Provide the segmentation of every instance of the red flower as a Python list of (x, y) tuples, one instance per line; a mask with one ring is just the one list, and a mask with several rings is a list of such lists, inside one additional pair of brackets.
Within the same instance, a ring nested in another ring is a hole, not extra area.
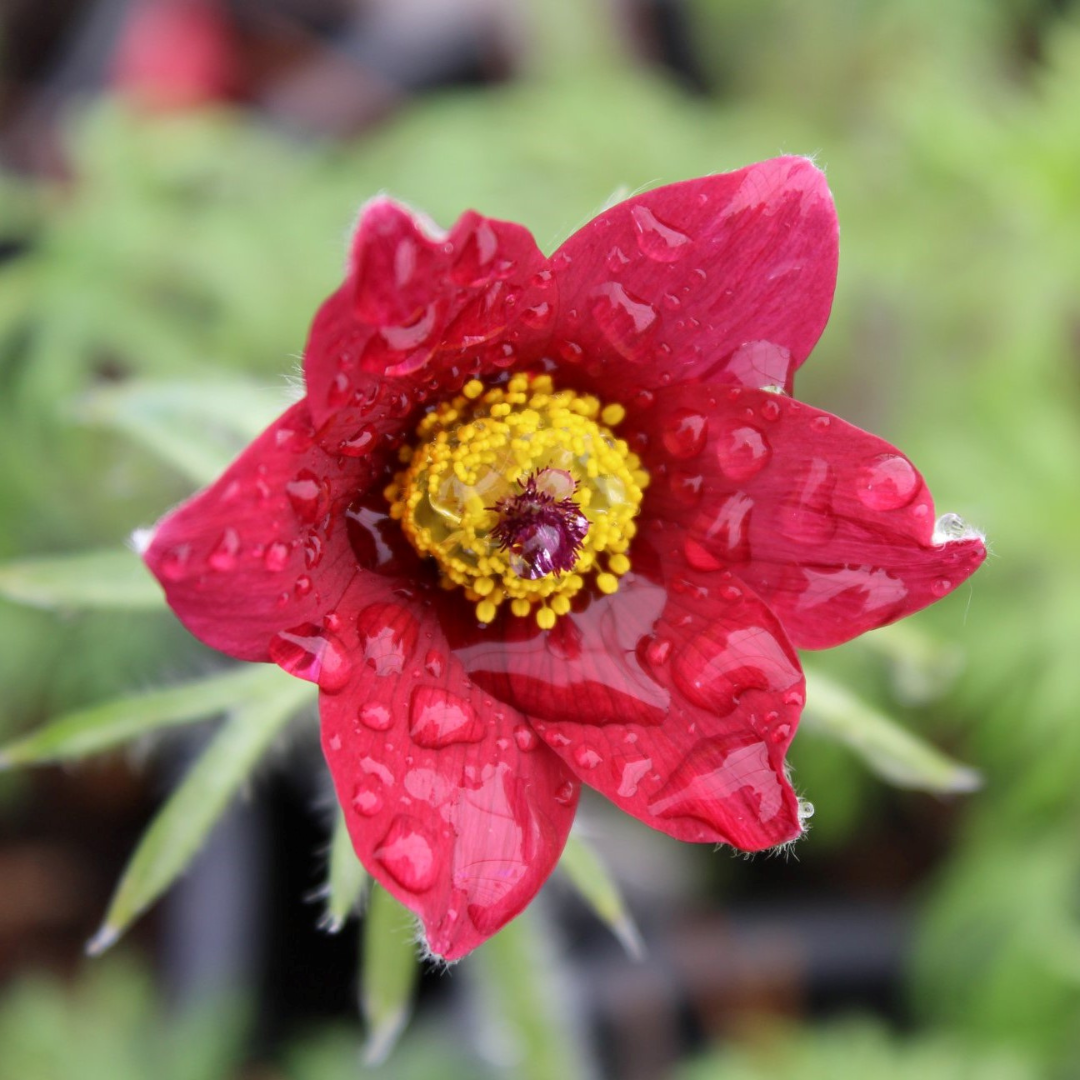
[(467, 213), (446, 236), (385, 197), (367, 204), (355, 234), (346, 281), (317, 314), (304, 358), (308, 393), (247, 449), (218, 482), (160, 522), (145, 557), (182, 621), (202, 640), (240, 659), (270, 661), (319, 684), (323, 746), (358, 855), (381, 883), (422, 918), (431, 952), (450, 960), (463, 956), (526, 906), (558, 860), (584, 781), (643, 822), (681, 839), (760, 850), (798, 838), (803, 826), (783, 762), (803, 705), (804, 683), (794, 647), (828, 647), (926, 606), (968, 577), (986, 556), (981, 539), (957, 527), (936, 531), (931, 497), (916, 469), (888, 443), (783, 394), (826, 323), (835, 282), (838, 225), (823, 175), (806, 159), (778, 158), (739, 171), (647, 191), (599, 215), (546, 260), (525, 228)]

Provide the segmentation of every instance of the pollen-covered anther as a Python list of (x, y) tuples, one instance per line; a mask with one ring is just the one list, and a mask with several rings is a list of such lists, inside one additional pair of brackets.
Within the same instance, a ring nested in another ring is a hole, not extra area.
[(408, 465), (386, 490), (392, 514), (418, 552), (437, 559), (445, 587), (462, 586), (481, 623), (493, 622), (503, 604), (515, 617), (533, 617), (540, 628), (550, 630), (591, 576), (599, 592), (615, 593), (619, 577), (631, 569), (627, 552), (635, 530), (634, 522), (648, 477), (636, 455), (611, 430), (626, 414), (619, 404), (603, 406), (594, 396), (555, 389), (549, 376), (515, 375), (502, 385), (487, 388), (477, 379), (467, 384), (460, 395), (436, 407), (421, 420)]

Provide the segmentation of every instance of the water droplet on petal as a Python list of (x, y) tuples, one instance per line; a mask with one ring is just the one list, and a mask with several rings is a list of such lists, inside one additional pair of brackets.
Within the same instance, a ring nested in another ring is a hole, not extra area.
[(377, 436), (375, 429), (368, 424), (359, 429), (349, 438), (339, 443), (338, 450), (342, 455), (350, 457), (360, 457), (369, 453), (374, 446)]
[(377, 731), (386, 731), (391, 727), (393, 720), (390, 709), (384, 704), (377, 702), (367, 702), (359, 707), (357, 715), (360, 722), (370, 729)]
[(268, 651), (271, 659), (290, 674), (317, 684), (321, 690), (327, 693), (335, 693), (343, 689), (349, 680), (350, 668), (348, 655), (341, 641), (334, 635), (312, 624), (307, 623), (276, 635), (269, 644)]
[(680, 258), (688, 248), (690, 237), (662, 222), (646, 207), (640, 204), (631, 208), (630, 212), (635, 227), (637, 244), (641, 253), (654, 261), (668, 263)]
[(784, 535), (798, 542), (810, 545), (824, 544), (834, 536), (838, 525), (837, 519), (832, 509), (832, 494), (835, 484), (835, 478), (828, 463), (823, 458), (812, 458), (803, 466), (792, 487), (792, 493), (780, 506), (777, 516), (777, 526)]
[(486, 726), (468, 701), (440, 687), (418, 686), (413, 690), (410, 702), (410, 734), (417, 744), (428, 749), (438, 749), (457, 743), (474, 743), (482, 740), (486, 732)]
[(398, 604), (388, 603), (376, 603), (365, 608), (358, 614), (356, 624), (364, 663), (380, 676), (401, 674), (415, 647), (418, 634), (417, 620), (408, 610)]
[(425, 668), (428, 674), (435, 678), (440, 678), (443, 674), (445, 663), (445, 658), (438, 650), (430, 649), (425, 658)]
[(351, 802), (354, 809), (363, 816), (374, 816), (383, 808), (384, 802), (382, 795), (371, 788), (368, 783), (358, 785), (354, 790)]
[(951, 541), (982, 538), (982, 534), (964, 521), (959, 515), (950, 512), (942, 515), (936, 521), (933, 533), (932, 541), (935, 545), (940, 546)]
[(864, 463), (856, 473), (856, 493), (865, 506), (873, 510), (884, 511), (902, 508), (912, 502), (919, 487), (919, 478), (914, 468), (906, 458), (892, 454), (881, 454)]
[(734, 820), (744, 825), (763, 824), (773, 819), (783, 806), (783, 787), (770, 762), (767, 745), (759, 740), (733, 749), (727, 740), (713, 739), (699, 742), (672, 774), (668, 782), (648, 804), (649, 812), (663, 818), (691, 817), (709, 823), (725, 824)]
[(536, 748), (538, 741), (534, 732), (528, 725), (522, 724), (517, 724), (514, 729), (514, 739), (519, 749), (523, 752), (531, 752)]
[(178, 581), (184, 576), (190, 556), (190, 545), (184, 544), (170, 550), (163, 556), (161, 567), (161, 573), (164, 578), (171, 581)]
[(931, 585), (931, 591), (936, 597), (941, 597), (947, 594), (952, 588), (952, 582), (948, 579), (942, 578), (934, 581)]
[(394, 820), (378, 848), (374, 852), (374, 857), (402, 887), (412, 892), (423, 892), (432, 887), (437, 879), (437, 869), (434, 846), (428, 833), (420, 823), (407, 816), (401, 816)]
[(281, 572), (287, 564), (289, 556), (289, 548), (287, 544), (279, 541), (271, 544), (267, 547), (264, 556), (264, 563), (267, 569), (272, 572)]
[(814, 816), (815, 808), (813, 803), (804, 799), (798, 799), (798, 816), (801, 823), (805, 822)]
[(617, 794), (625, 798), (631, 798), (636, 795), (641, 781), (653, 767), (652, 758), (645, 758), (637, 761), (627, 763), (624, 767)]
[(577, 792), (578, 786), (574, 781), (567, 780), (558, 788), (553, 797), (554, 801), (562, 805), (570, 805), (573, 801)]
[(698, 412), (688, 409), (680, 409), (673, 413), (665, 422), (662, 437), (663, 443), (669, 454), (680, 459), (688, 459), (699, 455), (704, 448), (708, 435), (709, 423), (707, 417)]
[(554, 313), (553, 307), (548, 302), (542, 302), (534, 306), (525, 309), (521, 314), (521, 321), (533, 329), (540, 329), (550, 323)]
[(329, 506), (329, 492), (327, 484), (309, 470), (302, 470), (294, 479), (285, 485), (286, 494), (298, 519), (307, 524), (311, 524), (322, 518), (326, 513)]
[(592, 313), (603, 334), (619, 354), (629, 359), (635, 359), (639, 354), (642, 336), (653, 327), (657, 319), (657, 313), (650, 304), (630, 294), (620, 283), (610, 282), (596, 287), (593, 294)]
[[(745, 563), (751, 558), (750, 533), (754, 503), (748, 495), (740, 491), (729, 495), (713, 508), (704, 511), (695, 519), (693, 529), (694, 538), (708, 554), (724, 563)], [(702, 565), (705, 560), (700, 559), (695, 564), (700, 569), (716, 569), (716, 566)], [(688, 557), (692, 554), (688, 549)]]
[(768, 464), (772, 452), (768, 441), (763, 433), (753, 426), (744, 424), (725, 425), (715, 442), (715, 452), (718, 465), (727, 477), (741, 483), (755, 475)]
[(240, 539), (236, 530), (232, 528), (227, 528), (215, 545), (208, 558), (208, 563), (211, 568), (217, 571), (226, 572), (231, 570), (235, 567), (240, 546)]
[(585, 770), (591, 770), (601, 763), (602, 758), (599, 752), (595, 749), (584, 744), (578, 746), (575, 750), (573, 755), (575, 761), (579, 767)]

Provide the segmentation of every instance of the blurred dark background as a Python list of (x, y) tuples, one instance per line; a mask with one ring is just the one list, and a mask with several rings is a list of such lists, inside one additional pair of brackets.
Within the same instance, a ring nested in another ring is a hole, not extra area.
[[(833, 320), (798, 385), (799, 396), (897, 442), (924, 471), (942, 511), (958, 511), (988, 532), (994, 555), (972, 582), (932, 611), (806, 663), (984, 775), (977, 794), (944, 795), (909, 789), (826, 716), (809, 715), (791, 756), (799, 789), (817, 805), (813, 832), (789, 857), (746, 860), (675, 843), (588, 801), (582, 827), (617, 877), (649, 951), (634, 963), (564, 880), (546, 887), (531, 922), (550, 1009), (542, 1037), (567, 1042), (581, 1076), (641, 1077), (1073, 1077), (1080, 1073), (1080, 680), (1080, 499), (1080, 9), (1065, 0), (776, 0), (367, 0), (2, 0), (0, 13), (0, 560), (116, 546), (191, 490), (192, 480), (146, 431), (156, 420), (132, 388), (235, 375), (282, 401), (316, 303), (338, 283), (346, 229), (363, 200), (385, 189), (448, 225), (466, 207), (526, 223), (547, 251), (619, 193), (789, 152), (813, 154), (829, 174), (842, 224), (841, 274)], [(174, 890), (101, 960), (82, 955), (141, 830), (214, 729), (193, 726), (75, 768), (0, 773), (0, 1078), (135, 1077), (323, 1080), (360, 1074), (356, 923), (333, 936), (317, 929), (332, 806), (310, 723), (297, 722)], [(42, 610), (0, 598), (0, 738), (6, 741), (79, 706), (216, 671), (222, 663), (161, 613)], [(484, 966), (472, 960), (422, 979), (416, 1018), (377, 1077), (529, 1076)]]

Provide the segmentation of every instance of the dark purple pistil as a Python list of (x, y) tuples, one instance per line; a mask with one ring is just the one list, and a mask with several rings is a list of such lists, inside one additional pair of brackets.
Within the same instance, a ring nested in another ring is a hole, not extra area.
[(501, 549), (511, 554), (511, 568), (519, 577), (531, 580), (572, 570), (589, 528), (588, 520), (572, 497), (558, 498), (543, 489), (545, 476), (550, 470), (541, 470), (525, 478), (520, 494), (504, 497), (493, 508), (501, 518), (491, 534)]

